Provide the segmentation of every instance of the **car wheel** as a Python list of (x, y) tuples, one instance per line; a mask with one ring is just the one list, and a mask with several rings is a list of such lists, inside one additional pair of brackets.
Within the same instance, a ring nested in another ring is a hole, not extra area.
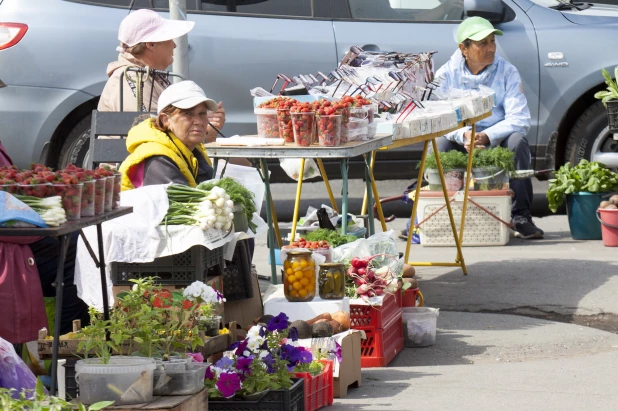
[(91, 122), (91, 114), (90, 114), (77, 123), (77, 124), (68, 135), (62, 147), (58, 162), (58, 168), (64, 168), (69, 164), (73, 164), (79, 167), (85, 167), (87, 163), (87, 158), (89, 149), (89, 145)]
[(618, 141), (614, 140), (608, 128), (607, 110), (599, 100), (589, 107), (577, 120), (572, 128), (567, 141), (565, 156), (565, 161), (575, 165), (582, 159), (586, 159), (592, 161), (599, 161), (606, 164), (611, 168), (618, 168)]

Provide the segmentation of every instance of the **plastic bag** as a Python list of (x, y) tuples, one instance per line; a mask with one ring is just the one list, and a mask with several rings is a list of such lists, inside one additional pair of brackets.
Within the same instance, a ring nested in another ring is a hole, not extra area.
[(348, 124), (346, 125), (348, 132), (347, 137), (347, 141), (359, 141), (368, 139), (368, 128), (369, 124), (366, 118), (362, 119), (360, 118), (350, 117)]
[(30, 390), (35, 390), (37, 378), (17, 354), (12, 344), (0, 337), (0, 387), (17, 390), (13, 394), (13, 398), (19, 398), (19, 394), (23, 389)]
[(0, 227), (47, 227), (42, 217), (27, 205), (8, 193), (0, 190)]
[[(301, 158), (287, 158), (285, 159), (281, 159), (280, 162), (281, 167), (286, 173), (289, 177), (297, 181), (300, 173)], [(303, 181), (319, 176), (320, 176), (320, 172), (315, 160), (311, 159), (306, 159), (304, 168), (303, 177)]]
[(371, 261), (379, 267), (388, 266), (393, 273), (401, 273), (403, 266), (403, 261), (399, 257), (399, 252), (395, 240), (395, 232), (392, 230), (376, 234), (366, 239), (360, 239), (352, 243), (344, 244), (332, 250), (332, 262), (343, 262), (348, 261), (355, 257), (364, 258), (380, 254), (384, 254)]

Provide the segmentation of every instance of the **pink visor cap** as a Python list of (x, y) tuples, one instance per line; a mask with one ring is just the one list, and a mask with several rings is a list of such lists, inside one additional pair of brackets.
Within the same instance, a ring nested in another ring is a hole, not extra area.
[(185, 35), (193, 29), (195, 22), (191, 21), (175, 20), (169, 20), (162, 17), (155, 11), (144, 9), (140, 9), (130, 14), (124, 18), (120, 25), (119, 29), (118, 38), (122, 44), (116, 51), (123, 52), (128, 48), (144, 42), (161, 42), (175, 39)]

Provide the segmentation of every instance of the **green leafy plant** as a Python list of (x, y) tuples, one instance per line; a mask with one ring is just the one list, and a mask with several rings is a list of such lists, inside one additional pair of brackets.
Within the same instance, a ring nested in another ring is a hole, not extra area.
[(112, 341), (106, 341), (106, 333), (110, 327), (111, 321), (102, 319), (103, 315), (94, 308), (90, 306), (89, 310), (90, 320), (90, 325), (81, 330), (82, 339), (78, 344), (78, 350), (84, 352), (84, 358), (87, 358), (92, 352), (100, 360), (102, 364), (108, 364), (113, 352), (118, 352), (118, 346)]
[(563, 196), (574, 193), (583, 192), (599, 193), (617, 191), (618, 189), (618, 174), (610, 171), (604, 164), (596, 162), (592, 162), (582, 159), (579, 164), (573, 167), (568, 163), (562, 166), (555, 174), (555, 178), (551, 179), (547, 195), (550, 210), (555, 213), (559, 207), (563, 204)]
[(321, 228), (303, 235), (301, 236), (310, 242), (317, 241), (327, 241), (331, 247), (335, 248), (341, 245), (356, 241), (358, 238), (352, 235), (343, 235), (338, 231)]
[(254, 201), (254, 193), (232, 178), (227, 177), (217, 181), (210, 181), (199, 184), (196, 188), (203, 190), (210, 191), (216, 186), (224, 189), (235, 205), (241, 205), (248, 220), (251, 231), (255, 233), (257, 227), (253, 222), (252, 224), (253, 215), (257, 210)]
[(71, 411), (75, 410), (82, 411), (95, 411), (103, 409), (113, 404), (113, 401), (106, 401), (95, 403), (86, 408), (82, 403), (74, 404), (70, 403), (60, 398), (46, 395), (42, 382), (38, 379), (35, 390), (23, 390), (16, 395), (17, 391), (13, 389), (0, 388), (0, 409), (4, 411), (21, 411), (25, 410), (40, 411)]
[[(607, 101), (618, 100), (618, 84), (615, 79), (613, 79), (607, 70), (603, 68), (602, 72), (605, 82), (607, 86), (606, 90), (598, 91), (600, 92), (595, 93), (594, 97), (601, 100), (604, 105), (607, 106)], [(614, 70), (614, 76), (618, 79), (618, 65)]]
[[(467, 163), (468, 159), (466, 154), (457, 150), (449, 150), (451, 151), (441, 152), (439, 155), (443, 171), (447, 171), (455, 169), (464, 169), (467, 167)], [(435, 154), (433, 151), (427, 154), (425, 165), (425, 169), (437, 169), (437, 164)], [(420, 163), (418, 163), (416, 168), (420, 167)]]
[(515, 169), (514, 162), (514, 153), (507, 148), (497, 146), (492, 148), (477, 150), (474, 151), (473, 162), (473, 168), (485, 168), (496, 167), (508, 171), (512, 171)]

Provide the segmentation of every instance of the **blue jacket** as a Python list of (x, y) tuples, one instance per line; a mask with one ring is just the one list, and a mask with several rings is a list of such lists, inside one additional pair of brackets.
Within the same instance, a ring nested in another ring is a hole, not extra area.
[[(477, 123), (477, 132), (484, 131), (489, 138), (492, 147), (498, 146), (507, 137), (513, 133), (520, 133), (525, 136), (530, 128), (530, 113), (524, 94), (520, 76), (516, 68), (496, 53), (494, 62), (479, 74), (475, 75), (471, 73), (465, 64), (461, 51), (458, 49), (452, 56), (450, 60), (437, 71), (435, 78), (439, 82), (441, 91), (446, 92), (449, 88), (468, 89), (478, 89), (479, 85), (487, 86), (495, 92), (495, 105), (492, 110), (492, 116)], [(460, 144), (464, 144), (464, 133), (471, 127), (466, 127), (448, 134), (444, 137)]]

